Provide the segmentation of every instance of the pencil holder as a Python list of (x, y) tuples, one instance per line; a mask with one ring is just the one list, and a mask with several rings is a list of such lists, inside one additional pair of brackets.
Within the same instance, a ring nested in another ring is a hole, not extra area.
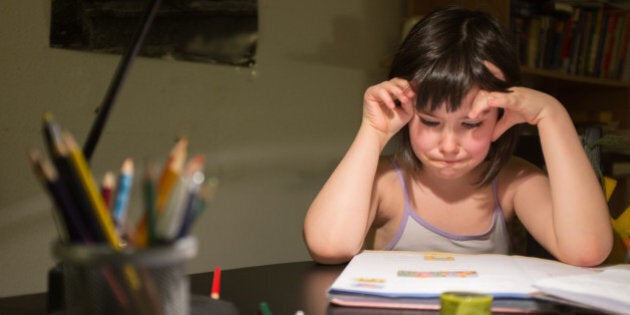
[(84, 245), (55, 243), (53, 249), (55, 257), (61, 261), (63, 267), (65, 314), (190, 314), (190, 293), (189, 282), (184, 265), (197, 254), (197, 240), (193, 237), (186, 237), (172, 244), (160, 246), (155, 246), (140, 250), (125, 250), (117, 252), (105, 245)]

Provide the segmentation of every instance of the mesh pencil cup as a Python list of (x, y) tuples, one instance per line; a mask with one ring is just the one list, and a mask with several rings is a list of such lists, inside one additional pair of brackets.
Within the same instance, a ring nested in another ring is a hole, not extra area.
[(187, 237), (168, 245), (155, 246), (140, 250), (124, 250), (118, 253), (105, 245), (85, 245), (54, 243), (53, 250), (55, 257), (62, 262), (63, 268), (65, 307), (65, 314), (189, 314), (190, 308), (189, 280), (185, 270), (185, 264), (197, 255), (197, 240), (193, 237)]

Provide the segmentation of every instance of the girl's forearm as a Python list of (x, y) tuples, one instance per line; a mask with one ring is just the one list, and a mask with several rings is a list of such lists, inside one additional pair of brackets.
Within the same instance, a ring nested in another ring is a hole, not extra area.
[(608, 208), (598, 179), (579, 139), (578, 135), (568, 114), (561, 104), (553, 104), (557, 105), (546, 117), (539, 122), (538, 127), (550, 183), (553, 206), (553, 222), (557, 243), (558, 254), (562, 260), (581, 265), (591, 265), (600, 263), (609, 253), (612, 242), (612, 236)]
[(311, 205), (305, 218), (304, 233), (306, 244), (313, 257), (317, 260), (324, 263), (340, 263), (348, 260), (361, 249), (366, 234), (375, 215), (370, 212), (373, 185), (380, 154), (386, 142), (379, 139), (372, 129), (362, 126), (349, 149), (321, 190)]

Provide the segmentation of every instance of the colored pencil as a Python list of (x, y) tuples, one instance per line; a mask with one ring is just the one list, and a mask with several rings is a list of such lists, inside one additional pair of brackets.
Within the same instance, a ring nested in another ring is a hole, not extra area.
[[(56, 206), (55, 208), (61, 213), (72, 242), (79, 242), (89, 244), (94, 243), (82, 222), (77, 208), (70, 194), (59, 177), (57, 171), (49, 161), (43, 158), (38, 150), (32, 149), (29, 153), (33, 168), (38, 178), (44, 183)], [(124, 308), (128, 308), (128, 301), (123, 290), (113, 272), (109, 266), (104, 266), (101, 270), (107, 282), (120, 305)]]
[(67, 132), (63, 132), (62, 137), (68, 149), (70, 160), (72, 164), (72, 171), (77, 174), (81, 185), (89, 200), (91, 205), (94, 210), (100, 224), (100, 227), (104, 233), (107, 241), (111, 247), (118, 251), (122, 249), (122, 245), (120, 237), (115, 228), (110, 215), (105, 206), (103, 199), (98, 190), (82, 152), (71, 134)]
[(116, 191), (116, 196), (112, 214), (116, 226), (121, 233), (124, 229), (124, 226), (127, 214), (127, 210), (130, 197), (134, 173), (134, 164), (132, 158), (126, 158), (123, 163), (120, 172), (118, 184)]
[(66, 187), (75, 203), (81, 218), (91, 239), (97, 242), (105, 241), (105, 237), (100, 227), (92, 205), (89, 200), (82, 187), (81, 180), (73, 169), (72, 163), (70, 160), (68, 148), (62, 137), (61, 127), (53, 118), (52, 114), (45, 114), (43, 122), (43, 129), (50, 154), (53, 158), (53, 161), (63, 184)]
[(200, 188), (197, 194), (190, 200), (191, 204), (189, 205), (182, 224), (181, 228), (177, 237), (178, 239), (188, 235), (194, 223), (199, 216), (204, 210), (207, 204), (213, 197), (216, 191), (218, 184), (218, 180), (215, 178), (211, 178), (210, 180), (206, 181), (204, 185)]
[(259, 305), (260, 314), (263, 315), (272, 315), (272, 313), (267, 303), (265, 302), (261, 302)]
[(92, 242), (92, 238), (83, 223), (78, 210), (69, 192), (60, 179), (57, 171), (49, 161), (43, 158), (40, 151), (36, 149), (32, 149), (29, 153), (31, 164), (35, 173), (48, 192), (56, 209), (59, 213), (63, 220), (65, 231), (72, 242)]
[(155, 244), (157, 239), (156, 234), (155, 228), (156, 224), (155, 195), (155, 187), (153, 171), (155, 166), (151, 163), (147, 163), (143, 179), (143, 185), (144, 207), (146, 217), (147, 227), (147, 232), (149, 244)]
[(216, 266), (213, 275), (212, 290), (210, 295), (212, 299), (218, 300), (220, 297), (220, 289), (221, 275), (221, 271), (220, 267)]
[(101, 194), (105, 203), (107, 209), (111, 211), (112, 209), (112, 199), (113, 199), (112, 195), (116, 185), (116, 181), (114, 173), (108, 170), (104, 175), (102, 180), (101, 187)]
[[(172, 148), (157, 185), (157, 192), (155, 208), (156, 220), (162, 214), (164, 207), (173, 187), (178, 179), (187, 155), (187, 147), (188, 143), (185, 138), (181, 138), (177, 142), (173, 148)], [(132, 238), (135, 246), (141, 248), (146, 247), (149, 243), (149, 231), (147, 213), (145, 213), (141, 219)]]
[(163, 211), (172, 189), (175, 185), (185, 163), (187, 154), (187, 147), (188, 143), (185, 138), (181, 138), (176, 144), (172, 150), (166, 163), (163, 171), (160, 177), (157, 188), (157, 196), (156, 209), (159, 215)]
[(178, 180), (169, 197), (168, 201), (158, 219), (157, 232), (158, 236), (166, 241), (172, 241), (176, 239), (181, 229), (187, 213), (192, 205), (205, 178), (202, 171), (205, 158), (201, 155), (197, 155), (188, 162), (182, 175)]

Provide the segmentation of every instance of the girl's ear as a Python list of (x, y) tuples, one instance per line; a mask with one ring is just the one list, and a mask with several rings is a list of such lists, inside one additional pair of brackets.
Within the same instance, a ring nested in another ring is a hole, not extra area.
[(497, 66), (492, 63), (488, 61), (484, 61), (484, 64), (487, 69), (497, 78), (503, 81), (505, 81), (505, 77), (503, 73)]

